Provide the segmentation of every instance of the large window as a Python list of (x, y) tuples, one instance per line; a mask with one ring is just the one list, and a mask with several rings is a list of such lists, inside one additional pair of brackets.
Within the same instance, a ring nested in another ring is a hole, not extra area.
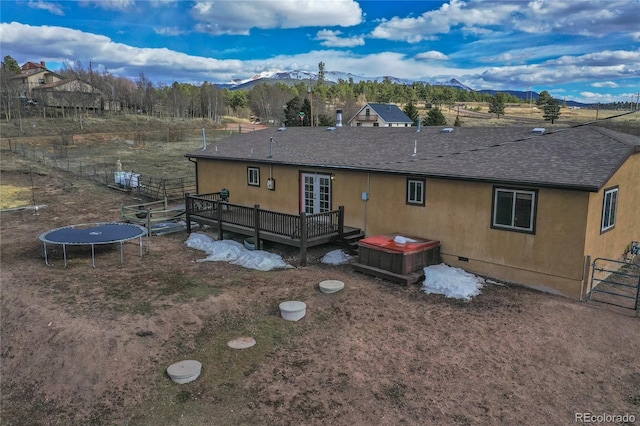
[(493, 202), (492, 227), (522, 232), (535, 233), (535, 224), (537, 191), (533, 190), (526, 190), (502, 188), (498, 188), (494, 187)]
[(407, 204), (412, 205), (418, 205), (425, 206), (425, 180), (423, 179), (407, 178), (407, 196), (406, 200)]
[(248, 172), (248, 185), (253, 186), (260, 186), (260, 169), (255, 167), (249, 167), (247, 168)]
[(617, 206), (618, 194), (618, 187), (605, 190), (603, 207), (602, 220), (601, 233), (611, 229), (615, 226)]

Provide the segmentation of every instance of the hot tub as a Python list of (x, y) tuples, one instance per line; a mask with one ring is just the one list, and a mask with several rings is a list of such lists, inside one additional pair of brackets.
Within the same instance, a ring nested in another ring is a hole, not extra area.
[(406, 275), (419, 270), (427, 266), (440, 263), (440, 241), (430, 240), (422, 238), (396, 233), (369, 237), (359, 241), (359, 263), (365, 265), (391, 272), (395, 274)]

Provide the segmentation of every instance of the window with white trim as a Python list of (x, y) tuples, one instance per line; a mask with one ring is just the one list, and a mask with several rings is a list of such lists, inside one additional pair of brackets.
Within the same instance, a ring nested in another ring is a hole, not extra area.
[(247, 168), (248, 172), (248, 185), (253, 186), (260, 186), (260, 169), (256, 167), (249, 167)]
[(494, 187), (492, 215), (492, 227), (508, 230), (531, 233), (535, 233), (535, 224), (537, 195), (537, 191)]
[(605, 190), (604, 195), (602, 218), (601, 232), (607, 231), (615, 227), (617, 206), (618, 194), (618, 187)]
[(407, 192), (406, 203), (410, 205), (416, 205), (425, 206), (425, 180), (423, 179), (407, 178)]

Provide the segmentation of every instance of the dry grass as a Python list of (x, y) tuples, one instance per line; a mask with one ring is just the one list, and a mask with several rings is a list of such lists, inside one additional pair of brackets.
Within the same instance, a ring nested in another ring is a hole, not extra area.
[[(126, 259), (121, 264), (117, 250), (100, 252), (98, 267), (92, 269), (87, 250), (71, 253), (68, 268), (61, 267), (62, 252), (50, 252), (53, 268), (44, 264), (38, 234), (62, 225), (116, 219), (121, 203), (130, 203), (130, 195), (99, 186), (15, 153), (2, 153), (2, 183), (31, 193), (30, 169), (38, 202), (49, 206), (37, 215), (30, 212), (1, 213), (2, 308), (0, 355), (3, 380), (0, 401), (2, 425), (41, 424), (230, 425), (487, 424), (564, 424), (572, 422), (575, 411), (616, 414), (636, 413), (640, 402), (640, 382), (635, 355), (640, 349), (640, 328), (634, 316), (516, 287), (487, 285), (474, 301), (464, 302), (424, 293), (416, 286), (398, 286), (354, 272), (349, 266), (330, 267), (313, 260), (308, 266), (264, 273), (221, 262), (199, 262), (204, 254), (186, 247), (184, 233), (152, 238), (149, 253), (138, 257), (136, 246), (125, 245)], [(183, 156), (187, 150), (178, 144), (146, 141), (146, 147), (135, 149), (107, 138), (88, 136), (71, 144), (75, 153), (93, 146), (117, 156), (130, 151), (139, 168), (174, 162), (191, 166)], [(166, 375), (166, 367), (183, 358), (203, 361), (202, 377), (187, 385), (174, 384)], [(293, 323), (280, 320), (277, 305), (283, 300), (302, 300), (310, 307), (303, 321)], [(316, 283), (329, 278), (344, 281), (345, 290), (332, 296), (319, 292)], [(253, 336), (259, 344), (247, 351), (231, 351), (226, 342), (239, 336)], [(319, 259), (327, 248), (310, 250), (310, 259)], [(91, 128), (92, 135), (114, 133), (105, 129)]]
[(31, 204), (31, 192), (28, 188), (5, 184), (0, 184), (0, 210), (16, 208), (28, 206)]

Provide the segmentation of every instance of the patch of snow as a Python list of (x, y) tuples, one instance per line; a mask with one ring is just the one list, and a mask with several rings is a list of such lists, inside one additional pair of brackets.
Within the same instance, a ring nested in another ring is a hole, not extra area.
[(424, 268), (425, 278), (422, 289), (426, 293), (442, 294), (447, 297), (468, 300), (479, 294), (484, 282), (484, 279), (467, 272), (460, 268), (451, 267), (443, 263), (430, 266)]
[(321, 263), (335, 265), (339, 265), (349, 263), (352, 257), (348, 255), (342, 250), (338, 249), (329, 252), (324, 255), (321, 260)]
[(198, 260), (199, 262), (209, 261), (222, 261), (252, 269), (267, 271), (278, 269), (292, 268), (292, 266), (286, 263), (280, 255), (261, 250), (249, 250), (245, 248), (243, 244), (232, 240), (227, 240), (217, 241), (207, 235), (199, 233), (192, 233), (185, 243), (187, 247), (206, 252), (207, 258)]

